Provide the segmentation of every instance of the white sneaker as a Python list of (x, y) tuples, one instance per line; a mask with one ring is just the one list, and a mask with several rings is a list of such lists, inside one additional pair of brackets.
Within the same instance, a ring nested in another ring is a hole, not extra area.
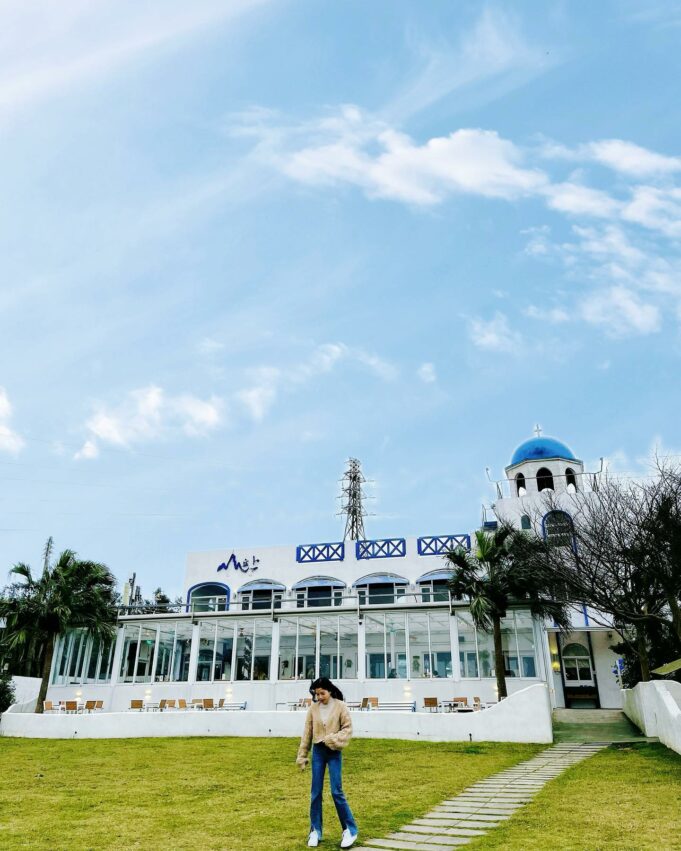
[(319, 843), (319, 835), (316, 830), (312, 830), (309, 835), (307, 846), (310, 847), (317, 847)]
[(353, 845), (357, 838), (357, 834), (352, 834), (349, 829), (346, 828), (342, 834), (340, 846), (343, 849), (349, 848)]

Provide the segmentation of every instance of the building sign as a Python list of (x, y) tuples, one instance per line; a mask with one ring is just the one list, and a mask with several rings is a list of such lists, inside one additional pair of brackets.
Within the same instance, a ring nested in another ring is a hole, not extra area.
[(218, 572), (232, 568), (243, 573), (251, 573), (258, 570), (259, 563), (260, 559), (253, 555), (250, 562), (247, 556), (243, 561), (237, 561), (235, 553), (232, 553), (226, 563), (224, 562), (218, 566), (217, 571)]

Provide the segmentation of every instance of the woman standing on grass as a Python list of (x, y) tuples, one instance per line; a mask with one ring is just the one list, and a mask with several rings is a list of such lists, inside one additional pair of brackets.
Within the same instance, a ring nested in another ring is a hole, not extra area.
[(307, 766), (309, 750), (312, 744), (312, 768), (310, 814), (310, 830), (307, 847), (317, 847), (322, 837), (322, 796), (325, 770), (328, 765), (331, 791), (342, 829), (340, 848), (350, 848), (357, 838), (358, 830), (350, 808), (342, 789), (342, 749), (348, 744), (352, 734), (351, 718), (340, 691), (328, 678), (323, 677), (314, 681), (309, 689), (314, 700), (307, 714), (296, 761), (302, 771)]

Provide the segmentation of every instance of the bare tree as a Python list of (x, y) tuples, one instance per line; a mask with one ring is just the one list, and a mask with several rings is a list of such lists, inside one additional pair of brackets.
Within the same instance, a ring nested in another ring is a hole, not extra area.
[[(681, 595), (681, 469), (657, 462), (652, 476), (636, 480), (624, 480), (611, 476), (604, 476), (594, 490), (558, 500), (552, 493), (545, 496), (545, 506), (555, 520), (560, 512), (568, 512), (573, 526), (554, 539), (555, 546), (549, 548), (549, 558), (563, 585), (567, 599), (586, 604), (597, 610), (594, 619), (598, 622), (600, 612), (606, 616), (601, 623), (615, 628), (638, 656), (643, 681), (650, 679), (649, 660), (649, 643), (653, 624), (669, 626), (681, 644), (681, 613), (679, 603)], [(545, 529), (551, 542), (551, 522), (547, 528), (545, 515)]]

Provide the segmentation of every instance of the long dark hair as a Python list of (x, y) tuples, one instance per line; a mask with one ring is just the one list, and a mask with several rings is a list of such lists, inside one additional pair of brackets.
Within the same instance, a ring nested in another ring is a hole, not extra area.
[(315, 690), (319, 688), (329, 691), (332, 697), (342, 701), (344, 700), (343, 695), (339, 688), (335, 685), (326, 677), (320, 677), (312, 682), (309, 690), (314, 700), (316, 700)]

